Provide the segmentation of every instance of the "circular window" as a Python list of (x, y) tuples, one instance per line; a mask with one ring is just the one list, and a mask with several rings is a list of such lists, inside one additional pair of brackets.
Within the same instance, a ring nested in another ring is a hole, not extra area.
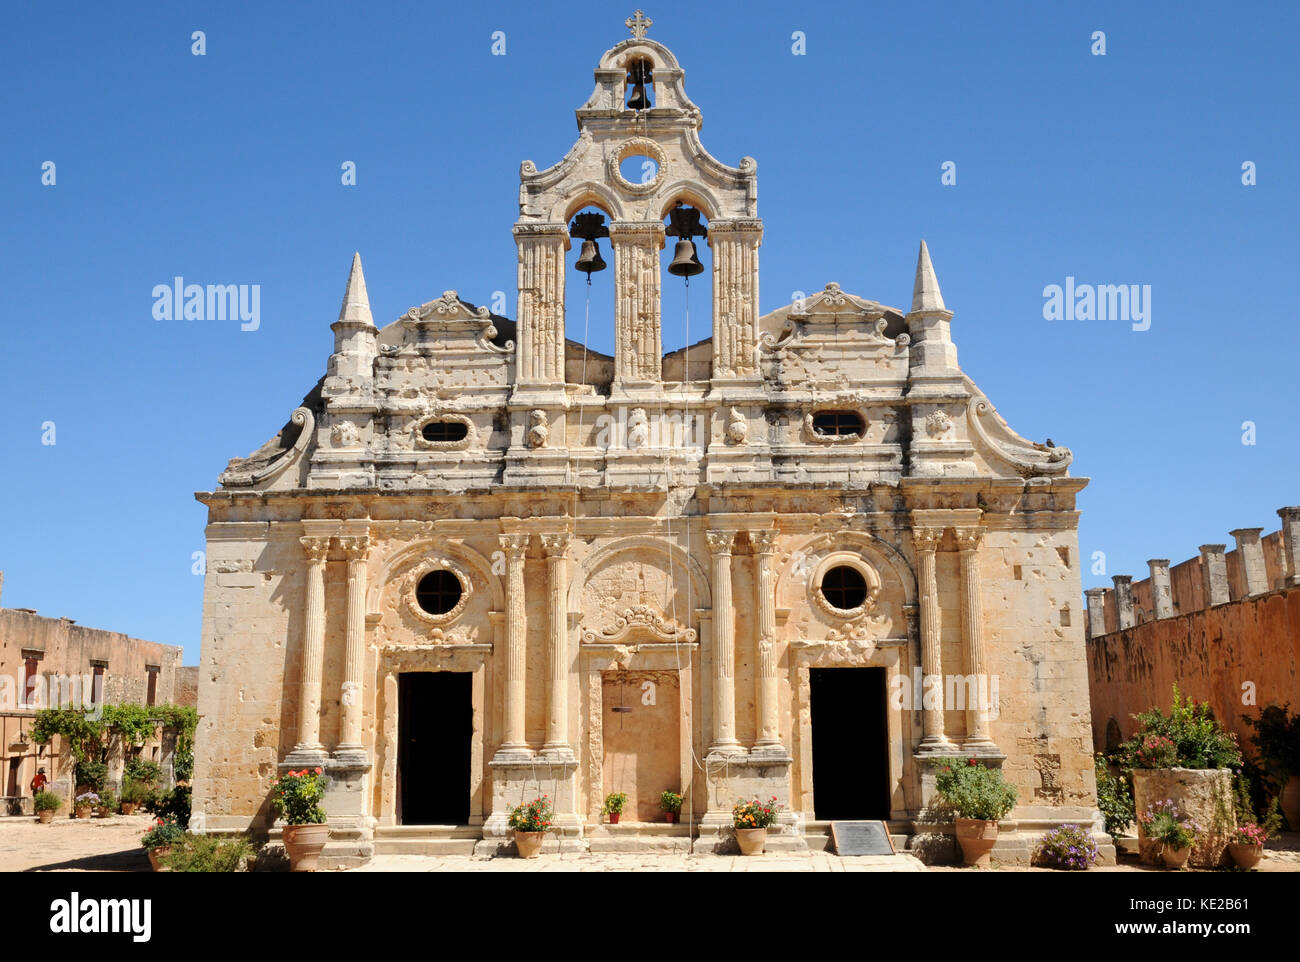
[(868, 587), (863, 575), (857, 568), (846, 565), (838, 565), (826, 571), (821, 581), (821, 594), (830, 606), (841, 611), (851, 611), (863, 605), (867, 599)]
[(423, 576), (418, 583), (416, 589), (416, 599), (421, 609), (430, 614), (443, 615), (453, 610), (460, 601), (463, 593), (461, 582), (453, 573), (445, 569), (436, 569)]
[(453, 443), (465, 440), (468, 435), (468, 425), (462, 421), (434, 420), (425, 424), (422, 429), (422, 436), (427, 441), (440, 444)]

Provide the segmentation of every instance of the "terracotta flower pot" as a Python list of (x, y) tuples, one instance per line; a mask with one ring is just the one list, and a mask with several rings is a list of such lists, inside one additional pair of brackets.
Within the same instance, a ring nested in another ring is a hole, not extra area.
[(609, 813), (609, 824), (619, 824), (620, 814), (622, 813)]
[(284, 826), (283, 835), (283, 842), (290, 859), (291, 871), (298, 872), (308, 872), (317, 870), (319, 857), (329, 838), (329, 825), (322, 823)]
[(1252, 869), (1261, 861), (1263, 853), (1263, 846), (1249, 843), (1232, 842), (1228, 847), (1230, 855), (1237, 866), (1244, 869)]
[(43, 810), (37, 813), (38, 821), (41, 824), (50, 824), (52, 821), (55, 814), (53, 810)]
[(128, 816), (133, 815), (138, 803), (123, 802), (121, 806), (122, 814)]
[(1192, 854), (1192, 846), (1186, 846), (1176, 849), (1164, 844), (1161, 850), (1161, 857), (1166, 867), (1173, 869), (1181, 869), (1186, 865)]
[(519, 857), (529, 859), (539, 857), (545, 835), (542, 831), (529, 832), (516, 830), (514, 835), (518, 851)]
[(171, 871), (168, 867), (163, 864), (162, 860), (170, 853), (171, 846), (161, 846), (156, 848), (147, 850), (148, 857), (154, 872), (158, 872)]
[(742, 856), (750, 856), (761, 855), (764, 850), (767, 834), (767, 828), (759, 828), (743, 829), (737, 828), (735, 832)]
[(990, 857), (998, 836), (998, 821), (992, 820), (956, 818), (955, 823), (956, 835), (962, 851), (965, 865), (984, 868), (990, 867)]
[(88, 805), (78, 805), (75, 809), (75, 817), (79, 819), (86, 819), (90, 818), (93, 808)]
[(668, 811), (664, 813), (665, 815), (665, 821), (670, 824), (676, 822), (676, 813)]

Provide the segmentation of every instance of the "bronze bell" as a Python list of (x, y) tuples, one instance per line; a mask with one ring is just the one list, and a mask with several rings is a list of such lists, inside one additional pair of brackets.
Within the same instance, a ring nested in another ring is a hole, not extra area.
[(589, 280), (591, 273), (604, 270), (607, 266), (600, 254), (598, 245), (594, 239), (587, 239), (583, 241), (579, 257), (575, 265), (576, 269), (586, 273)]
[(675, 276), (690, 277), (702, 273), (704, 269), (702, 264), (698, 258), (693, 241), (688, 238), (682, 238), (676, 242), (674, 257), (667, 269), (669, 273)]
[(639, 111), (647, 109), (651, 106), (647, 97), (645, 87), (643, 83), (638, 82), (634, 85), (632, 93), (627, 104), (628, 109)]

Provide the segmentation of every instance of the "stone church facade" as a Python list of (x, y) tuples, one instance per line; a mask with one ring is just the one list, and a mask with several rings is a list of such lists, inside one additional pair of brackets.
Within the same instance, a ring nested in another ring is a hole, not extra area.
[[(269, 782), (284, 768), (318, 764), (329, 772), (330, 859), (345, 865), (417, 840), (448, 839), (486, 853), (509, 847), (508, 809), (545, 792), (556, 804), (554, 847), (595, 848), (612, 836), (600, 813), (608, 792), (627, 792), (622, 841), (633, 846), (666, 789), (686, 792), (681, 824), (646, 843), (723, 851), (736, 799), (776, 796), (786, 808), (770, 849), (805, 849), (828, 818), (881, 818), (912, 845), (940, 827), (928, 820), (933, 759), (976, 756), (1001, 767), (1020, 793), (999, 845), (1014, 858), (1052, 824), (1097, 822), (1075, 502), (1087, 479), (1070, 477), (1071, 452), (1020, 438), (960, 368), (936, 274), (922, 242), (910, 311), (899, 311), (829, 284), (816, 295), (761, 313), (756, 161), (732, 167), (710, 156), (698, 138), (702, 121), (673, 53), (649, 37), (638, 11), (629, 37), (601, 57), (573, 148), (552, 167), (520, 166), (517, 320), (510, 322), (447, 292), (380, 328), (373, 322), (359, 256), (353, 261), (325, 375), (273, 440), (227, 467), (216, 490), (196, 495), (209, 509), (194, 808), (199, 831), (270, 831)], [(660, 298), (672, 229), (698, 215), (712, 281), (712, 337), (664, 355)], [(584, 238), (606, 243), (615, 295), (613, 357), (565, 338), (565, 304), (586, 286), (572, 264)], [(653, 160), (651, 178), (634, 183), (619, 171), (629, 155)]]

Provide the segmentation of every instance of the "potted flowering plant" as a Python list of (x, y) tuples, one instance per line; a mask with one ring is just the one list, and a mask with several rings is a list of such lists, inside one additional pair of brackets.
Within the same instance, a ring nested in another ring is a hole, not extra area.
[(945, 763), (936, 776), (936, 789), (946, 804), (955, 814), (955, 830), (966, 866), (989, 867), (991, 854), (998, 835), (998, 821), (1006, 816), (1015, 805), (1017, 795), (1015, 787), (1009, 783), (998, 769), (990, 769), (971, 758), (965, 763)]
[(605, 799), (602, 809), (602, 814), (609, 814), (610, 824), (617, 824), (628, 799), (627, 793), (618, 792), (608, 794)]
[(660, 805), (661, 810), (664, 811), (666, 822), (673, 823), (679, 814), (683, 803), (683, 794), (671, 791), (665, 791), (661, 794)]
[(778, 803), (775, 795), (768, 802), (738, 800), (733, 807), (733, 824), (738, 844), (742, 855), (749, 856), (763, 854), (768, 828), (774, 825), (783, 806)]
[(1163, 735), (1147, 735), (1141, 739), (1135, 750), (1135, 757), (1139, 767), (1143, 769), (1162, 769), (1174, 767), (1178, 761), (1178, 750), (1176, 745), (1170, 737)]
[(52, 820), (55, 813), (63, 804), (63, 799), (57, 794), (51, 791), (42, 790), (35, 793), (33, 800), (34, 809), (41, 824), (49, 824)]
[(100, 797), (97, 792), (89, 791), (76, 796), (74, 801), (75, 817), (79, 819), (85, 819), (90, 817), (94, 809), (99, 805)]
[(156, 794), (152, 787), (140, 781), (126, 780), (123, 784), (121, 794), (121, 810), (124, 815), (133, 815), (137, 807), (150, 801)]
[(148, 855), (151, 864), (155, 872), (166, 871), (163, 861), (173, 846), (181, 843), (185, 836), (185, 830), (173, 820), (158, 818), (154, 826), (142, 836), (141, 843)]
[(117, 809), (118, 801), (115, 792), (111, 789), (104, 788), (99, 793), (99, 801), (96, 807), (95, 814), (100, 817), (107, 817), (113, 815)]
[(1043, 835), (1034, 853), (1034, 862), (1048, 867), (1066, 870), (1086, 870), (1096, 862), (1099, 854), (1096, 843), (1086, 830), (1075, 824), (1065, 824)]
[(508, 822), (509, 827), (514, 830), (517, 849), (520, 858), (535, 858), (539, 856), (546, 831), (550, 828), (553, 813), (551, 803), (547, 794), (530, 802), (512, 808)]
[(320, 854), (329, 838), (329, 827), (326, 823), (326, 815), (321, 805), (325, 790), (325, 780), (321, 767), (312, 770), (290, 771), (272, 782), (272, 806), (277, 817), (283, 817), (287, 823), (283, 831), (283, 842), (290, 859), (292, 871), (316, 871)]
[(1228, 846), (1230, 855), (1237, 866), (1248, 870), (1254, 868), (1262, 858), (1264, 843), (1269, 839), (1265, 829), (1253, 822), (1248, 822), (1237, 827), (1232, 836)]
[(1180, 813), (1174, 802), (1168, 798), (1154, 803), (1138, 815), (1139, 824), (1147, 838), (1160, 845), (1160, 855), (1165, 865), (1170, 868), (1181, 869), (1190, 857), (1193, 845), (1201, 829), (1194, 820)]

